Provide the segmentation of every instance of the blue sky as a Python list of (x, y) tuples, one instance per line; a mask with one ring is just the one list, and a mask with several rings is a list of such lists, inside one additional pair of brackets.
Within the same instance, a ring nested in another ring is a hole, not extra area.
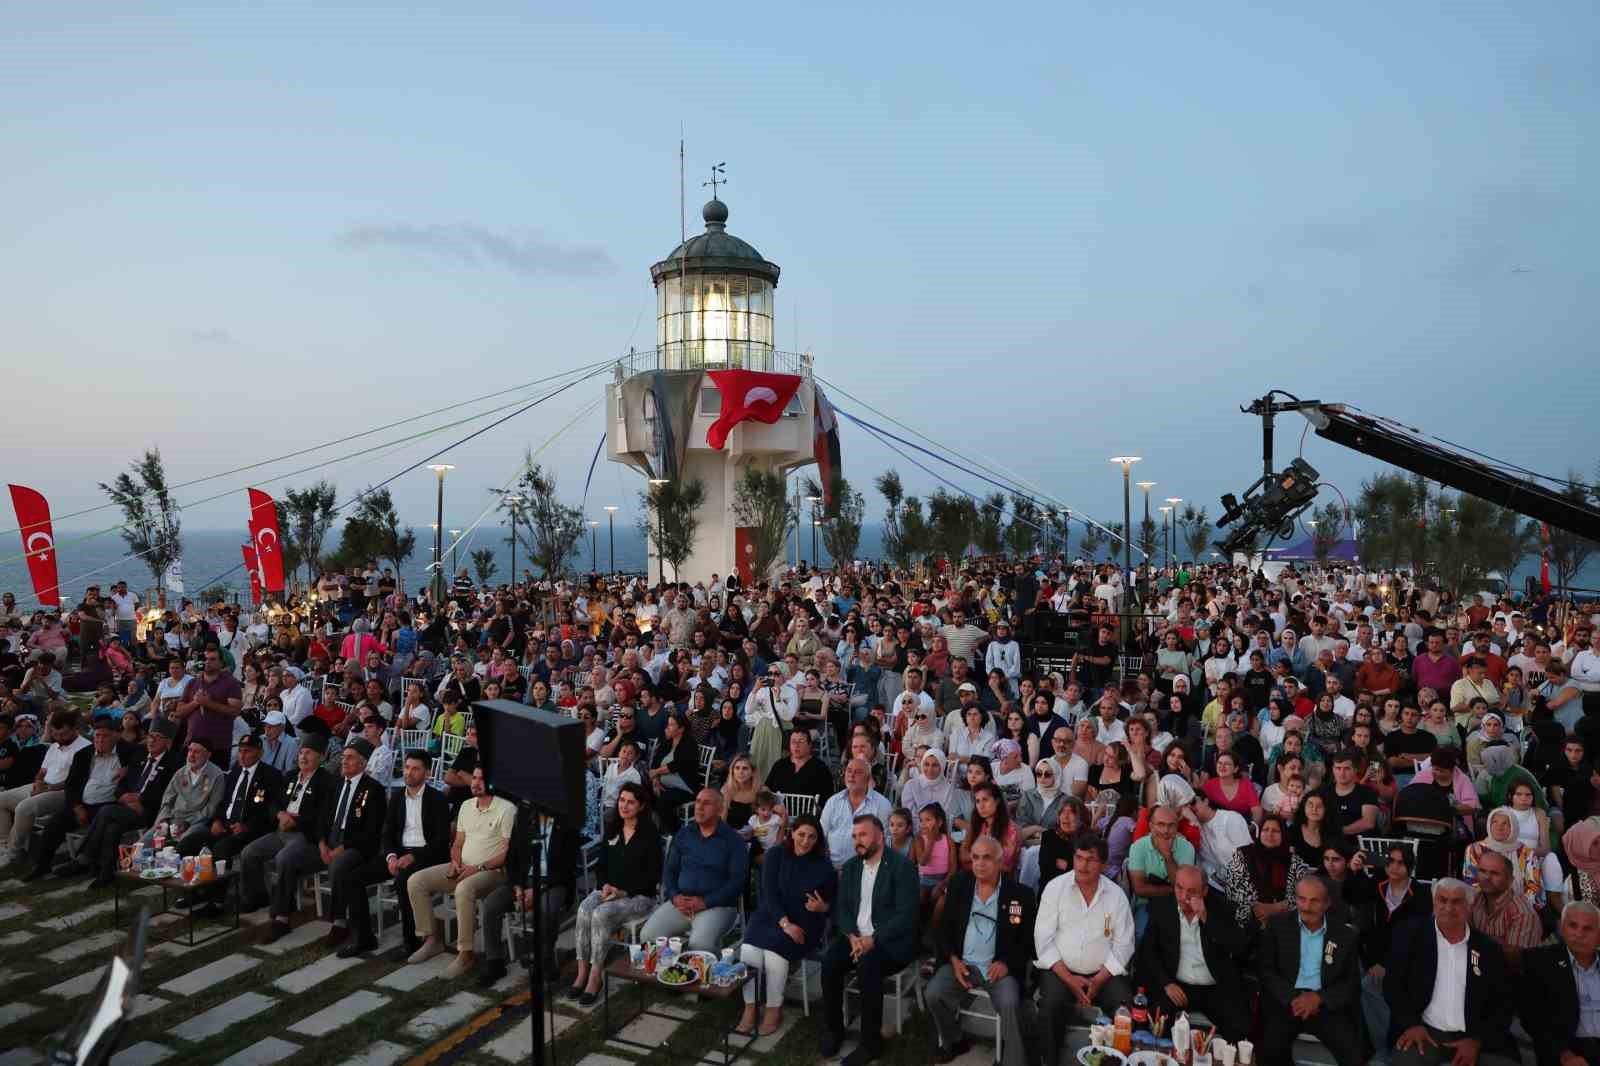
[[(678, 128), (687, 130), (692, 232), (710, 163), (728, 161), (730, 229), (782, 265), (776, 336), (816, 352), (820, 373), (951, 445), (996, 457), (1082, 510), (1119, 518), (1121, 486), (1107, 455), (1134, 450), (1159, 492), (1207, 501), (1247, 485), (1259, 468), (1257, 427), (1235, 409), (1270, 386), (1360, 405), (1551, 473), (1593, 469), (1596, 311), (1598, 11), (1591, 3), (1093, 4), (1020, 6), (606, 6), (595, 15), (537, 5), (458, 5), (449, 13), (347, 4), (8, 5), (0, 58), (8, 210), (0, 215), (0, 336), (10, 372), (6, 477), (44, 490), (58, 514), (102, 502), (95, 487), (143, 445), (160, 444), (175, 480), (204, 475), (653, 342), (649, 265), (678, 242)], [(484, 491), (599, 392), (586, 385), (454, 453), (449, 525), (471, 519)], [(596, 414), (558, 438), (545, 454), (575, 497), (602, 426)], [(931, 480), (847, 429), (845, 470), (862, 482), (892, 464), (921, 492)], [(1305, 456), (1350, 495), (1376, 464), (1313, 438)], [(424, 447), (331, 468), (342, 488), (355, 489), (426, 453)], [(432, 476), (419, 471), (395, 486), (406, 519), (428, 522)], [(590, 503), (634, 500), (634, 477), (602, 465)], [(193, 510), (191, 528), (243, 526), (240, 499)], [(1280, 435), (1280, 454), (1294, 454), (1299, 422)]]

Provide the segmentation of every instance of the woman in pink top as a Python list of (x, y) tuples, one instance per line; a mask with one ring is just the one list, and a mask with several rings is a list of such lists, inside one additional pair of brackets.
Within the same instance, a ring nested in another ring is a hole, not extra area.
[(1216, 757), (1215, 774), (1203, 784), (1203, 791), (1217, 808), (1234, 811), (1258, 823), (1263, 815), (1260, 797), (1253, 783), (1240, 775), (1237, 760), (1231, 751), (1222, 751)]

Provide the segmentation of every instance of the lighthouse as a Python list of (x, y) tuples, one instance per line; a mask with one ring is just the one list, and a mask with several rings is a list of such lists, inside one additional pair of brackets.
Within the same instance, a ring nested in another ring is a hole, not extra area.
[[(669, 563), (663, 576), (655, 519), (650, 532), (649, 579), (696, 582), (737, 571), (747, 543), (732, 513), (737, 483), (748, 465), (783, 474), (814, 462), (816, 392), (810, 356), (775, 350), (774, 295), (781, 269), (750, 244), (727, 231), (728, 205), (715, 196), (703, 206), (704, 232), (688, 239), (650, 268), (657, 308), (655, 348), (631, 352), (618, 361), (606, 393), (608, 459), (631, 467), (648, 480), (645, 489), (698, 481), (704, 489), (689, 555), (674, 572)], [(744, 416), (715, 447), (707, 438), (713, 426), (736, 413)], [(725, 396), (716, 379), (739, 382), (736, 395)], [(729, 375), (722, 371), (753, 371), (757, 374)]]

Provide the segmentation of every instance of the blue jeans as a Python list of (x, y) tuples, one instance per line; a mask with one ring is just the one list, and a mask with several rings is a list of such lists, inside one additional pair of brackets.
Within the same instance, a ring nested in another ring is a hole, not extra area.
[(1391, 1010), (1383, 994), (1382, 979), (1365, 972), (1361, 982), (1361, 1009), (1372, 1044), (1377, 1050), (1371, 1062), (1385, 1064), (1389, 1062), (1392, 1047), (1388, 1040), (1388, 1031), (1391, 1019)]

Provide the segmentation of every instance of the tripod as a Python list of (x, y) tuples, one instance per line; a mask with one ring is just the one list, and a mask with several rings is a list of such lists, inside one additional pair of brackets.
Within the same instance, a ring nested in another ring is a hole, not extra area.
[[(530, 888), (530, 904), (522, 910), (523, 963), (528, 972), (530, 987), (530, 1022), (532, 1037), (532, 1066), (546, 1066), (546, 1054), (541, 1018), (548, 1010), (550, 1017), (550, 1030), (554, 1031), (553, 1004), (547, 1004), (546, 988), (542, 859), (545, 847), (545, 831), (537, 807), (527, 801), (517, 800), (527, 817), (529, 826), (539, 827), (532, 840), (526, 882)], [(553, 1066), (553, 1051), (550, 1057)]]

